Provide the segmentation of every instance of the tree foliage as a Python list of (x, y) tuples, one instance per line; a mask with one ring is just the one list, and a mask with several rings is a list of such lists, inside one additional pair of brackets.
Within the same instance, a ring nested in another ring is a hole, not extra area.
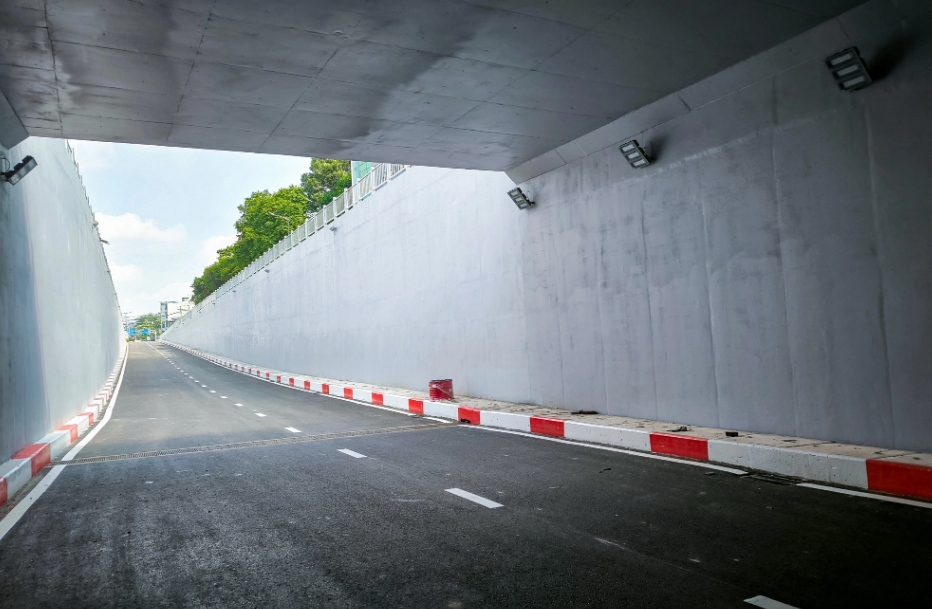
[(309, 172), (302, 174), (301, 179), (302, 188), (309, 202), (309, 212), (316, 212), (329, 203), (351, 185), (352, 180), (350, 162), (346, 161), (330, 159), (312, 159)]
[(312, 159), (309, 171), (301, 176), (301, 184), (283, 188), (273, 193), (265, 190), (252, 193), (238, 208), (240, 215), (235, 224), (237, 236), (236, 242), (229, 247), (218, 250), (218, 260), (206, 268), (201, 276), (195, 278), (192, 285), (195, 302), (200, 302), (303, 223), (309, 213), (318, 211), (351, 184), (350, 162), (328, 159)]
[(136, 317), (135, 324), (135, 328), (138, 336), (142, 336), (142, 329), (149, 329), (151, 334), (160, 333), (161, 329), (161, 318), (159, 314), (155, 313), (150, 313)]

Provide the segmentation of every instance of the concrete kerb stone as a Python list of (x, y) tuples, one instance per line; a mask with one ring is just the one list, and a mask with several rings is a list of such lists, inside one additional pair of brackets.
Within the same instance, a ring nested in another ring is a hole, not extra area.
[[(61, 455), (91, 427), (109, 403), (112, 396), (112, 382), (119, 374), (120, 369), (125, 365), (127, 353), (125, 350), (98, 395), (75, 417), (40, 439), (35, 443), (20, 450), (9, 460), (0, 465), (0, 507), (55, 458)], [(107, 383), (111, 384), (109, 389)]]
[[(285, 380), (284, 384), (302, 390), (337, 396), (423, 415), (522, 432), (533, 433), (622, 448), (731, 465), (741, 468), (831, 484), (932, 500), (932, 455), (756, 433), (743, 433), (737, 437), (728, 437), (723, 429), (691, 427), (681, 431), (678, 426), (669, 423), (615, 417), (622, 424), (595, 424), (570, 420), (566, 413), (545, 409), (523, 408), (546, 415), (542, 416), (521, 412), (503, 412), (374, 391), (341, 384), (329, 383), (276, 371)], [(215, 360), (202, 353), (165, 341), (171, 346), (245, 374), (251, 374), (256, 368), (242, 362)], [(604, 423), (614, 418), (602, 415), (597, 418)]]

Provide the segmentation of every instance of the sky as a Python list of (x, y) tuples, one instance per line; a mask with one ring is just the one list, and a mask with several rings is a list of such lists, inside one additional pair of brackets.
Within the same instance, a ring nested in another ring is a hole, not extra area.
[(191, 283), (206, 267), (217, 259), (216, 250), (232, 243), (235, 238), (234, 223), (238, 216), (237, 206), (254, 191), (273, 190), (299, 183), (301, 174), (308, 170), (310, 158), (84, 141), (70, 141), (101, 235), (110, 245), (104, 245), (123, 313), (135, 316), (159, 311), (159, 301), (180, 299), (191, 294)]

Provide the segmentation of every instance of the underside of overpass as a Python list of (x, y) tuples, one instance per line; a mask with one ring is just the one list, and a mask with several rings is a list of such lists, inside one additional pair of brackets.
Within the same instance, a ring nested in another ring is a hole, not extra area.
[(451, 0), (265, 0), (20, 0), (0, 5), (0, 88), (10, 103), (0, 120), (15, 125), (4, 144), (10, 148), (27, 135), (509, 171), (626, 115), (798, 35), (861, 4), (862, 0)]

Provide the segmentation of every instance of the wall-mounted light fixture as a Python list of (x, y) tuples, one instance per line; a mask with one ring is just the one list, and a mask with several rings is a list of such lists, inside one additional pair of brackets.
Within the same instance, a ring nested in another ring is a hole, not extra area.
[(519, 209), (526, 209), (535, 205), (535, 202), (528, 199), (528, 198), (519, 187), (517, 187), (507, 192), (508, 194)]
[[(7, 182), (14, 186), (17, 183), (37, 166), (37, 163), (32, 156), (27, 156), (11, 170), (9, 170), (0, 172), (0, 176)], [(3, 157), (3, 159), (9, 168), (9, 160)]]
[(328, 228), (330, 228), (330, 231), (334, 233), (337, 232), (337, 226), (333, 225), (332, 225)]
[(638, 169), (648, 166), (650, 162), (645, 152), (638, 143), (637, 140), (631, 140), (622, 144), (619, 149), (627, 161), (633, 168)]
[(851, 91), (863, 88), (871, 84), (872, 80), (859, 54), (857, 47), (851, 47), (827, 58), (826, 63), (840, 89), (847, 91)]

